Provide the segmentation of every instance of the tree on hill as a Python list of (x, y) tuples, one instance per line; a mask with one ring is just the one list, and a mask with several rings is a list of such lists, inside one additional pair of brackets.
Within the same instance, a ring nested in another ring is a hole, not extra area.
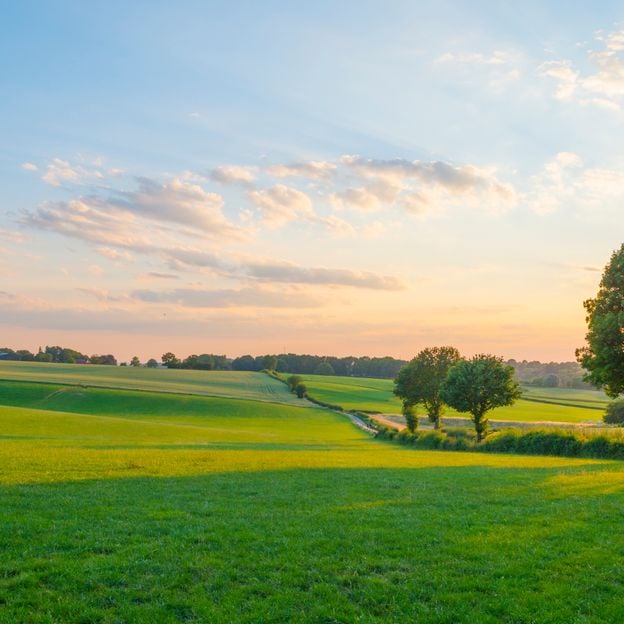
[(90, 361), (92, 364), (103, 365), (109, 365), (116, 366), (117, 362), (116, 358), (111, 354), (99, 355), (95, 354), (90, 356)]
[(301, 376), (297, 375), (290, 375), (286, 380), (286, 382), (288, 386), (290, 391), (293, 392), (295, 391), (298, 384), (302, 383), (303, 379)]
[(168, 352), (163, 354), (161, 358), (162, 363), (168, 368), (179, 368), (181, 364), (180, 360), (172, 352)]
[(140, 367), (141, 365), (140, 358), (139, 360), (138, 356), (133, 356), (130, 361), (130, 366), (135, 367)]
[(474, 424), (478, 441), (483, 440), (487, 434), (488, 422), (486, 415), (492, 409), (513, 404), (521, 395), (520, 389), (514, 378), (514, 370), (511, 366), (505, 365), (501, 358), (490, 355), (476, 355), (472, 359), (460, 361), (451, 368), (441, 390), (441, 397), (444, 402), (458, 411), (469, 413)]
[(307, 394), (307, 387), (306, 385), (302, 383), (298, 383), (295, 389), (298, 398), (303, 399)]
[(576, 357), (586, 371), (584, 379), (597, 387), (602, 388), (609, 397), (615, 398), (624, 392), (624, 243), (620, 249), (612, 254), (609, 264), (605, 267), (596, 298), (586, 300), (583, 304), (587, 313), (586, 321), (588, 326), (586, 337), (587, 345), (576, 350)]
[(232, 362), (232, 369), (238, 371), (255, 371), (259, 370), (254, 357), (250, 355), (245, 355), (235, 358)]
[(158, 363), (156, 359), (152, 358), (151, 358), (147, 361), (146, 366), (149, 368), (156, 368), (158, 367)]
[(330, 363), (326, 361), (321, 361), (314, 370), (314, 374), (321, 375), (334, 375), (335, 373), (334, 369)]
[(395, 380), (394, 394), (401, 398), (403, 403), (403, 413), (407, 416), (416, 405), (422, 404), (436, 430), (440, 425), (440, 419), (443, 414), (445, 403), (441, 395), (441, 389), (450, 368), (461, 359), (458, 349), (448, 346), (424, 349), (404, 367), (399, 372)]
[(278, 358), (274, 355), (266, 355), (263, 359), (263, 364), (262, 368), (268, 371), (275, 371), (277, 366)]

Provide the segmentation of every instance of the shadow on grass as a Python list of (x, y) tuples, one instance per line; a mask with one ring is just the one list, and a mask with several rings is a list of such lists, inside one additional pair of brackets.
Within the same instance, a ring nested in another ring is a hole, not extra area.
[[(322, 468), (223, 473), (200, 476), (115, 479), (0, 488), (0, 621), (13, 622), (472, 622), (624, 622), (620, 568), (624, 539), (617, 528), (624, 500), (621, 490), (575, 489), (566, 480), (607, 482), (613, 474), (603, 465), (520, 469), (483, 466), (400, 468)], [(559, 487), (570, 494), (553, 497)]]

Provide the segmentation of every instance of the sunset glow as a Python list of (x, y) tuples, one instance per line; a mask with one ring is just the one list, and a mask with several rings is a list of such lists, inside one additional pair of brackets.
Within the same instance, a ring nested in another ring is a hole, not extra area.
[(18, 3), (5, 7), (0, 46), (9, 68), (1, 80), (0, 321), (4, 346), (31, 349), (58, 343), (89, 353), (112, 352), (122, 359), (160, 357), (160, 353), (301, 353), (411, 357), (426, 345), (451, 344), (467, 355), (485, 351), (516, 359), (571, 360), (585, 333), (583, 300), (594, 295), (608, 257), (623, 241), (624, 162), (620, 138), (624, 121), (624, 32), (617, 2), (573, 7), (535, 2), (522, 5), (450, 2), (248, 3), (233, 11), (227, 3), (99, 3), (64, 2), (59, 4)]

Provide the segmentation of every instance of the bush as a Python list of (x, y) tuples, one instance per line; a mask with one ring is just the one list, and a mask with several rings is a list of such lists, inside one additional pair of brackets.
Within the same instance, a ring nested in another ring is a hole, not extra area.
[(584, 456), (600, 458), (609, 458), (613, 456), (614, 444), (606, 436), (602, 435), (600, 436), (596, 436), (585, 442), (583, 446), (583, 454)]
[(623, 425), (624, 423), (624, 399), (614, 401), (610, 402), (607, 406), (603, 419), (605, 423)]
[(418, 437), (416, 443), (420, 448), (433, 449), (437, 449), (442, 448), (445, 442), (447, 437), (445, 433), (435, 430), (421, 433)]
[(291, 392), (295, 392), (298, 385), (303, 382), (303, 378), (301, 376), (297, 375), (291, 375), (286, 379), (286, 383), (288, 386)]
[(302, 383), (298, 383), (296, 387), (295, 386), (295, 391), (297, 395), (297, 397), (301, 399), (305, 397), (307, 394), (307, 387), (306, 385)]
[(515, 430), (508, 430), (496, 434), (487, 439), (483, 445), (483, 451), (541, 455), (550, 455), (574, 457), (579, 455), (583, 446), (583, 441), (578, 438), (576, 434), (565, 431), (557, 431), (533, 430), (529, 431)]
[(404, 429), (399, 432), (397, 437), (398, 441), (404, 444), (414, 444), (418, 436), (416, 435), (408, 429)]

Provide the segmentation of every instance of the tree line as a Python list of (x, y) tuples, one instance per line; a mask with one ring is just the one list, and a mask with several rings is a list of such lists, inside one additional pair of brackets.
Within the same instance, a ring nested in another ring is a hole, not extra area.
[(101, 355), (95, 354), (89, 356), (71, 348), (56, 346), (46, 346), (45, 349), (39, 348), (36, 353), (23, 349), (14, 350), (7, 347), (0, 347), (0, 360), (17, 361), (21, 361), (75, 364), (89, 364), (109, 365), (116, 366), (118, 362), (114, 355), (110, 354)]
[[(248, 355), (232, 358), (218, 354), (193, 354), (181, 359), (171, 352), (164, 353), (159, 361), (152, 357), (143, 363), (136, 355), (128, 362), (119, 362), (113, 354), (85, 354), (75, 349), (58, 346), (47, 346), (34, 353), (26, 349), (13, 350), (7, 347), (0, 348), (0, 360), (110, 365), (159, 367), (201, 370), (225, 370), (248, 371), (274, 370), (281, 373), (330, 375), (394, 379), (407, 360), (390, 357), (321, 356), (306, 354)], [(517, 378), (522, 384), (544, 387), (592, 388), (583, 378), (583, 370), (578, 362), (556, 362), (542, 363), (538, 361), (518, 361), (511, 359), (506, 364), (513, 367)]]
[(488, 426), (488, 412), (498, 407), (511, 405), (522, 395), (518, 383), (514, 378), (514, 368), (504, 363), (502, 358), (487, 354), (481, 354), (469, 359), (463, 358), (455, 347), (448, 346), (425, 348), (400, 371), (395, 380), (394, 392), (402, 401), (402, 409), (409, 431), (413, 433), (417, 429), (418, 419), (416, 413), (417, 407), (421, 406), (436, 429), (440, 428), (441, 418), (447, 406), (469, 415), (474, 425), (478, 441), (483, 440), (487, 434)]

